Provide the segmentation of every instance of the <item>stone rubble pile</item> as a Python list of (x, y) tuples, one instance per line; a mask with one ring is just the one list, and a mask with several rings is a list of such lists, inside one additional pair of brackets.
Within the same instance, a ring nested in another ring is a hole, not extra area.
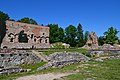
[(113, 45), (113, 46), (109, 44), (105, 44), (99, 48), (102, 50), (120, 50), (120, 45), (116, 44)]
[(54, 53), (49, 56), (50, 60), (48, 63), (43, 66), (38, 68), (38, 70), (43, 70), (51, 67), (55, 68), (53, 67), (61, 68), (65, 66), (66, 65), (68, 65), (80, 62), (87, 62), (91, 60), (91, 59), (87, 57), (80, 53), (76, 52), (56, 52)]
[(101, 57), (94, 60), (96, 61), (100, 61), (109, 60), (117, 59), (120, 59), (120, 55), (116, 55), (116, 56), (105, 57)]
[(30, 52), (20, 51), (15, 51), (17, 52), (5, 53), (0, 53), (0, 67), (4, 67), (16, 65), (21, 64), (28, 64), (32, 63), (41, 62), (41, 59), (39, 57), (35, 56)]
[(27, 52), (23, 50), (10, 50), (4, 49), (6, 50), (0, 50), (0, 74), (7, 74), (21, 72), (25, 72), (26, 70), (19, 67), (16, 67), (16, 65), (23, 64), (30, 64), (40, 62), (42, 61), (39, 57), (35, 55), (31, 52)]
[(115, 56), (120, 54), (120, 50), (91, 50), (86, 53), (87, 54), (93, 56), (94, 54), (94, 58), (95, 57), (108, 56), (108, 55), (111, 56)]

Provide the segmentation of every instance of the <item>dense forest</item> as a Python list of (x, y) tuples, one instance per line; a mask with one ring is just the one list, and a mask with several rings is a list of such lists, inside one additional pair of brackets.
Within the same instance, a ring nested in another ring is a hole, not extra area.
[[(46, 26), (50, 27), (50, 43), (61, 42), (62, 42), (70, 44), (70, 46), (75, 47), (80, 47), (84, 46), (89, 36), (90, 32), (89, 31), (85, 31), (81, 28), (83, 27), (79, 22), (78, 26), (71, 25), (71, 24), (64, 29), (57, 24), (51, 24), (45, 25)], [(119, 32), (118, 30), (113, 27), (109, 27), (108, 30), (103, 33), (105, 35), (103, 36), (98, 37), (98, 39), (99, 45), (103, 45), (105, 43), (113, 45), (116, 41), (120, 44), (120, 40), (117, 35)], [(0, 44), (1, 44), (6, 32), (6, 27), (5, 22), (6, 20), (10, 20), (15, 21), (15, 20), (10, 18), (9, 15), (1, 11), (0, 12)], [(25, 18), (21, 18), (20, 20), (17, 20), (17, 22), (21, 22), (25, 23), (34, 24), (38, 25), (37, 21), (34, 20), (30, 18), (26, 17), (23, 17)], [(44, 26), (44, 25), (45, 24), (41, 24), (41, 26)]]

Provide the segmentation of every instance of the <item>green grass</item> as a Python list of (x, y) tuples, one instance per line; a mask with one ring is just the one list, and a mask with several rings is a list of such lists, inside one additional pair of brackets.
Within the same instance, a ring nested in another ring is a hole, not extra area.
[(38, 67), (39, 67), (45, 64), (47, 62), (38, 62), (40, 63), (29, 64), (17, 65), (21, 67), (21, 68), (28, 69), (32, 69), (28, 72), (25, 72), (13, 74), (7, 75), (0, 75), (0, 80), (12, 80), (16, 78), (17, 77), (28, 75), (35, 74), (40, 71), (36, 71)]
[(42, 64), (46, 64), (44, 62), (42, 63), (31, 64), (25, 65), (20, 65), (22, 68), (31, 69), (31, 71), (27, 72), (20, 73), (8, 75), (2, 75), (0, 76), (0, 80), (11, 80), (21, 76), (29, 75), (34, 74), (40, 74), (54, 72), (68, 72), (72, 73), (70, 72), (76, 73), (66, 77), (63, 77), (63, 80), (84, 80), (88, 79), (97, 80), (120, 80), (120, 60), (107, 60), (109, 61), (99, 62), (95, 62), (79, 63), (66, 66), (65, 67), (60, 69), (56, 68), (52, 68), (44, 70), (38, 71), (36, 70), (38, 67), (44, 65)]
[(45, 64), (47, 63), (45, 62), (38, 62), (40, 63), (28, 64), (23, 64), (18, 66), (24, 69), (31, 69), (31, 71), (33, 71), (37, 69), (39, 67), (44, 65)]
[[(99, 62), (95, 62), (93, 61), (85, 63), (79, 63), (65, 66), (64, 68), (52, 68), (44, 70), (38, 71), (37, 68), (47, 63), (45, 62), (36, 63), (32, 64), (28, 64), (18, 65), (19, 66), (26, 69), (32, 69), (28, 72), (25, 72), (13, 74), (7, 75), (0, 75), (0, 80), (12, 80), (18, 77), (29, 75), (36, 74), (41, 74), (55, 72), (63, 72), (61, 73), (67, 72), (71, 72), (69, 73), (73, 72), (74, 73), (74, 72), (76, 73), (69, 76), (65, 77), (63, 77), (63, 80), (86, 80), (86, 79), (90, 80), (88, 79), (92, 80), (90, 79), (95, 80), (120, 80), (120, 60), (107, 60), (109, 61)], [(38, 52), (42, 52), (47, 55), (50, 55), (51, 53), (58, 52), (79, 52), (84, 54), (88, 51), (85, 49), (54, 49), (56, 50), (50, 49), (52, 50), (37, 50)]]
[(109, 60), (111, 61), (97, 62), (90, 62), (86, 64), (90, 64), (82, 67), (79, 67), (76, 69), (80, 71), (78, 73), (62, 78), (65, 80), (84, 80), (88, 79), (93, 80), (120, 80), (120, 60)]

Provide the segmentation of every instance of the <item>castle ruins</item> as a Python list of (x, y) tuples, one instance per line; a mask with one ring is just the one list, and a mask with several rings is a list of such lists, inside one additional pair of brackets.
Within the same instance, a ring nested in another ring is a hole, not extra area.
[(50, 47), (49, 38), (49, 27), (36, 25), (24, 23), (12, 21), (7, 20), (6, 23), (6, 34), (1, 45), (1, 48), (26, 48), (24, 49), (29, 48), (27, 49), (32, 48), (48, 48)]

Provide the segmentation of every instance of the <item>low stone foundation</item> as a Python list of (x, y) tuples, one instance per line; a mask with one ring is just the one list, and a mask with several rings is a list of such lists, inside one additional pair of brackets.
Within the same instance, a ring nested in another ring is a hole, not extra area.
[(5, 68), (0, 68), (0, 74), (8, 74), (21, 72), (26, 72), (28, 70), (24, 69), (23, 69), (19, 67), (9, 67)]
[(50, 44), (39, 44), (25, 43), (17, 43), (11, 44), (13, 43), (9, 44), (11, 43), (7, 44), (1, 44), (1, 48), (6, 48), (11, 49), (15, 48), (16, 49), (25, 49), (38, 48), (50, 48)]
[(20, 64), (28, 64), (32, 63), (41, 62), (42, 60), (37, 56), (35, 56), (32, 52), (28, 52), (21, 50), (12, 50), (14, 51), (10, 50), (12, 51), (9, 50), (7, 54), (7, 50), (5, 53), (1, 51), (0, 54), (0, 68), (6, 68), (4, 67), (14, 66)]
[(120, 50), (91, 50), (89, 51), (85, 54), (90, 55), (95, 57), (108, 56), (108, 55), (111, 56), (120, 55)]
[(39, 70), (43, 70), (51, 67), (55, 68), (53, 67), (57, 67), (61, 68), (65, 66), (66, 65), (68, 65), (80, 62), (87, 62), (91, 60), (91, 59), (80, 53), (76, 52), (56, 52), (52, 54), (49, 56), (50, 59), (48, 63), (43, 66), (39, 68), (37, 69)]

